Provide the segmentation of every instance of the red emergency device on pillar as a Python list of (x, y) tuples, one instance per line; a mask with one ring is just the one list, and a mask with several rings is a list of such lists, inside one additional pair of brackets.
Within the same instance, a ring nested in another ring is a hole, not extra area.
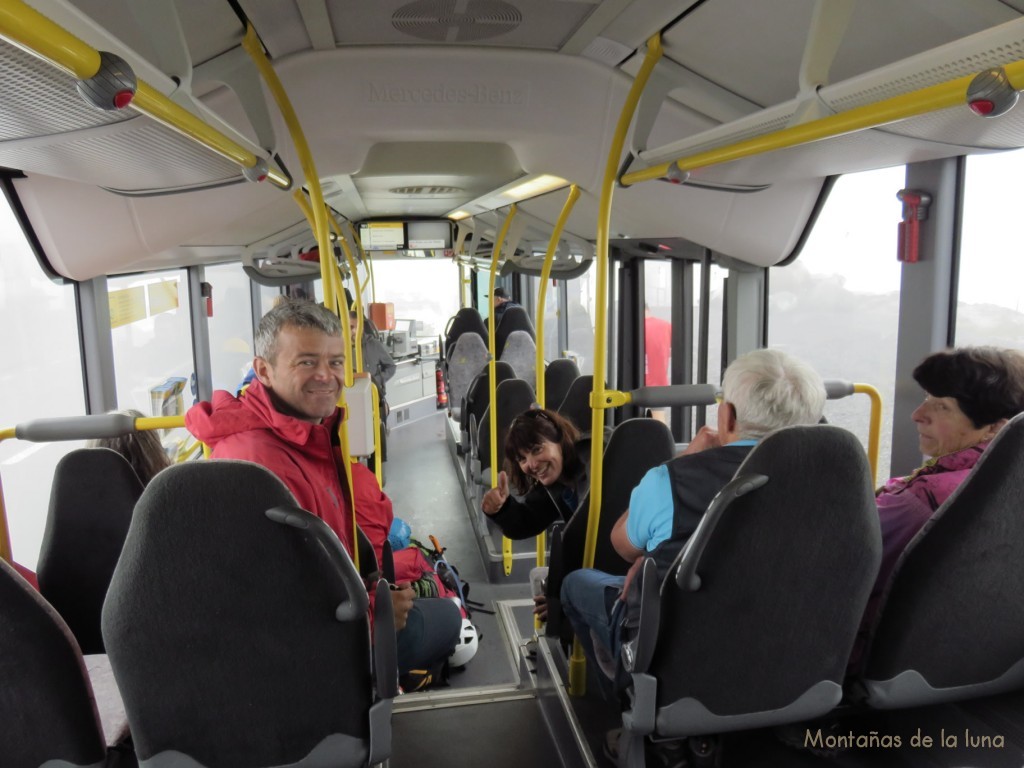
[(918, 190), (902, 189), (896, 195), (903, 204), (902, 219), (898, 226), (898, 241), (897, 258), (899, 262), (916, 263), (919, 259), (919, 244), (920, 222), (927, 219), (927, 213), (932, 197), (927, 193)]
[(446, 408), (448, 405), (448, 396), (446, 390), (443, 372), (440, 360), (438, 360), (435, 370), (436, 386), (436, 409)]

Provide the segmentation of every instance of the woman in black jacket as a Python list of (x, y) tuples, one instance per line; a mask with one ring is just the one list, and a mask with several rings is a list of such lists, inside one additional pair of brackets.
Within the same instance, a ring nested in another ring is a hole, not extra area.
[[(519, 415), (510, 426), (504, 445), (506, 470), (499, 473), (497, 486), (483, 496), (482, 509), (501, 529), (505, 536), (512, 539), (530, 538), (543, 532), (554, 522), (568, 520), (586, 494), (589, 485), (580, 433), (572, 423), (553, 411), (542, 409), (532, 409)], [(509, 492), (510, 480), (513, 488), (523, 501), (518, 500)]]

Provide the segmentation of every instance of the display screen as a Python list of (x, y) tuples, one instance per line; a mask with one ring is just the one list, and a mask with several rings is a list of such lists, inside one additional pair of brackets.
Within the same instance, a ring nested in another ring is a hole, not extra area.
[(411, 221), (407, 222), (408, 234), (408, 248), (425, 250), (434, 249), (450, 249), (452, 245), (452, 230), (451, 223), (445, 219), (437, 221)]
[(363, 249), (367, 251), (386, 251), (401, 250), (406, 248), (405, 231), (405, 226), (403, 222), (365, 222), (360, 225), (360, 239)]

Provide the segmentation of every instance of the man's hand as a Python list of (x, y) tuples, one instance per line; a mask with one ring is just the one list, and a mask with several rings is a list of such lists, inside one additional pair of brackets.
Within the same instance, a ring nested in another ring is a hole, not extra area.
[(485, 514), (491, 516), (497, 513), (504, 504), (509, 495), (509, 488), (507, 472), (501, 471), (498, 476), (498, 486), (489, 490), (485, 494), (482, 501), (482, 509)]
[(548, 608), (546, 595), (541, 594), (533, 597), (534, 604), (533, 614), (542, 622), (546, 622), (547, 618)]
[(408, 615), (412, 608), (415, 594), (409, 582), (393, 585), (391, 590), (392, 606), (396, 631), (401, 631), (406, 625)]
[(688, 455), (696, 453), (712, 448), (722, 447), (718, 432), (714, 429), (705, 425), (699, 429), (697, 433), (685, 449), (679, 455)]
[(621, 592), (619, 596), (619, 600), (626, 601), (628, 592), (632, 582), (639, 574), (646, 559), (645, 557), (638, 557), (632, 564), (626, 575)]

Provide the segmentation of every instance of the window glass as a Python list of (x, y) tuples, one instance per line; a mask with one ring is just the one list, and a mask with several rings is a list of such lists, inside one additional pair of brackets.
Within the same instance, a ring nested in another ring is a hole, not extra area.
[[(568, 341), (569, 349), (565, 356), (574, 357), (582, 374), (594, 374), (594, 328), (597, 300), (596, 294), (597, 282), (597, 269), (595, 264), (582, 275), (567, 282), (567, 295)], [(608, 320), (609, 324), (615, 316), (613, 308), (609, 308)]]
[(253, 343), (250, 281), (239, 263), (212, 266), (205, 268), (205, 280), (213, 287), (212, 315), (208, 320), (213, 390), (221, 389), (234, 392), (251, 365), (253, 358)]
[[(644, 348), (645, 352), (644, 383), (648, 386), (668, 386), (671, 382), (672, 306), (671, 275), (671, 263), (667, 261), (646, 260), (643, 265), (644, 271)], [(652, 409), (652, 415), (669, 424), (671, 409), (667, 408)]]
[[(890, 462), (900, 283), (900, 264), (896, 261), (895, 246), (899, 205), (894, 195), (905, 183), (905, 168), (897, 167), (844, 176), (837, 182), (800, 257), (788, 266), (770, 270), (769, 345), (788, 351), (810, 363), (824, 378), (871, 384), (880, 391), (884, 407), (878, 474), (887, 473)], [(828, 421), (853, 431), (867, 445), (870, 404), (864, 395), (856, 395), (827, 403), (825, 414)]]
[(958, 345), (987, 344), (1024, 350), (1024, 270), (1021, 266), (1020, 246), (1013, 234), (1013, 226), (1020, 214), (1020, 204), (1016, 187), (1024, 170), (1024, 150), (1006, 153), (972, 156), (967, 159), (955, 340)]
[(136, 409), (147, 415), (172, 415), (180, 408), (187, 408), (194, 400), (191, 388), (193, 372), (193, 355), (187, 291), (187, 274), (183, 269), (142, 275), (109, 278), (108, 284), (111, 312), (112, 337), (118, 409)]
[[(393, 302), (395, 318), (415, 320), (416, 336), (422, 338), (436, 338), (443, 334), (448, 320), (459, 310), (459, 274), (457, 266), (448, 259), (388, 259), (374, 258), (373, 266), (378, 302)], [(483, 293), (487, 293), (486, 282), (483, 282)]]
[[(42, 272), (7, 202), (0, 198), (0, 323), (3, 328), (4, 373), (0, 374), (0, 427), (8, 428), (32, 419), (59, 416), (80, 416), (86, 414), (74, 288), (53, 283)], [(79, 442), (32, 443), (11, 438), (0, 443), (0, 472), (14, 559), (35, 570), (44, 527), (54, 467), (63, 455), (83, 445)]]
[[(693, 350), (693, 367), (695, 383), (708, 383), (717, 385), (721, 383), (722, 334), (723, 326), (724, 286), (728, 271), (715, 264), (710, 265), (710, 292), (708, 304), (708, 331), (707, 374), (704, 381), (700, 381), (699, 368), (699, 335), (701, 308), (702, 265), (698, 263), (694, 265), (693, 279), (694, 283), (694, 316), (692, 320), (694, 337)], [(706, 407), (704, 424), (715, 427), (717, 423), (717, 406)], [(699, 422), (699, 409), (694, 409), (694, 428), (701, 426)]]
[[(558, 303), (559, 286), (549, 279), (545, 293), (544, 324), (543, 334), (544, 338), (544, 359), (549, 362), (562, 356), (558, 336), (558, 329), (560, 318)], [(540, 278), (530, 278), (535, 281), (536, 301), (539, 301), (540, 293)]]

